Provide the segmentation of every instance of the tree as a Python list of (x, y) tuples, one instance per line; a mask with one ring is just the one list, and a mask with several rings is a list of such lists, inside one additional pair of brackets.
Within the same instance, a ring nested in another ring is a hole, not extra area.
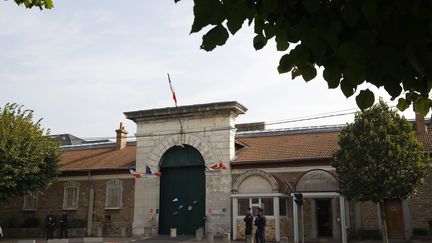
[[(212, 27), (203, 35), (201, 48), (207, 51), (211, 51), (218, 46), (224, 45), (229, 37), (229, 32), (233, 35), (241, 28), (246, 20), (250, 26), (254, 22), (254, 32), (253, 45), (256, 50), (260, 50), (274, 37), (277, 50), (285, 53), (280, 59), (278, 69), (279, 73), (291, 72), (292, 77), (302, 76), (306, 82), (315, 78), (317, 74), (316, 67), (324, 67), (323, 76), (330, 89), (340, 87), (346, 97), (352, 96), (360, 84), (366, 82), (377, 87), (383, 87), (393, 99), (398, 98), (398, 108), (404, 110), (414, 103), (417, 110), (426, 115), (432, 105), (429, 95), (432, 85), (432, 14), (432, 2), (419, 0), (385, 1), (364, 0), (205, 0), (194, 0), (194, 18), (191, 33), (199, 32), (206, 26)], [(369, 108), (374, 102), (374, 94), (368, 89), (360, 91), (355, 99), (360, 109)]]
[(46, 188), (56, 176), (57, 172), (57, 164), (60, 160), (61, 152), (60, 144), (49, 137), (49, 130), (45, 130), (41, 127), (40, 120), (37, 122), (33, 122), (33, 111), (29, 110), (24, 110), (23, 107), (16, 104), (6, 104), (0, 111), (0, 201), (6, 201), (15, 197), (35, 193)]
[(39, 7), (41, 10), (45, 8), (46, 9), (50, 9), (54, 7), (53, 2), (52, 0), (14, 0), (17, 5), (24, 5), (26, 8)]
[(333, 155), (331, 165), (336, 168), (341, 192), (347, 199), (360, 200), (371, 200), (379, 203), (383, 228), (383, 239), (387, 240), (387, 233), (385, 223), (384, 199), (407, 199), (416, 193), (416, 188), (422, 184), (431, 163), (428, 155), (424, 154), (421, 144), (417, 141), (411, 125), (405, 118), (399, 116), (395, 110), (391, 110), (381, 99), (379, 103), (364, 111), (356, 114), (354, 123), (348, 124), (341, 132), (339, 138), (339, 148)]

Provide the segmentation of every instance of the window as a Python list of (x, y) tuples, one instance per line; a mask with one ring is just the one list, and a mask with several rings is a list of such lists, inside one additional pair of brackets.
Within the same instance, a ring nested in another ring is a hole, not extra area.
[(238, 215), (241, 216), (245, 216), (246, 214), (246, 209), (250, 207), (249, 203), (249, 199), (238, 199)]
[(279, 211), (280, 216), (287, 216), (287, 200), (285, 199), (280, 198), (279, 201), (280, 213)]
[(261, 198), (261, 208), (265, 209), (264, 210), (264, 214), (267, 215), (274, 215), (273, 198)]
[(38, 200), (37, 194), (33, 194), (35, 195), (25, 195), (24, 197), (23, 210), (36, 210), (37, 208), (37, 198)]
[(251, 214), (256, 215), (259, 207), (264, 208), (264, 214), (270, 216), (274, 215), (274, 211), (273, 198), (239, 198), (238, 201), (238, 216), (244, 216), (247, 208), (251, 208), (253, 213)]
[(80, 184), (77, 182), (73, 181), (69, 181), (64, 184), (64, 194), (63, 205), (63, 209), (73, 210), (78, 208), (78, 204), (79, 188)]
[(118, 209), (122, 207), (122, 192), (123, 182), (119, 180), (112, 180), (105, 183), (107, 184), (106, 189), (106, 203), (105, 208), (108, 209)]

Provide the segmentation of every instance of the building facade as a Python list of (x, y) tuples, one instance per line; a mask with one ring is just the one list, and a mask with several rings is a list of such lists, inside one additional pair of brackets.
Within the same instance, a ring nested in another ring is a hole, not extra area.
[[(258, 207), (263, 208), (267, 218), (266, 239), (270, 241), (280, 241), (281, 237), (288, 237), (299, 243), (302, 235), (307, 239), (334, 239), (344, 242), (353, 237), (365, 239), (379, 237), (381, 227), (378, 206), (372, 202), (358, 201), (347, 201), (340, 193), (335, 170), (330, 164), (331, 155), (338, 147), (338, 135), (343, 126), (336, 126), (290, 129), (266, 130), (263, 123), (236, 125), (235, 118), (245, 113), (247, 108), (235, 101), (125, 112), (126, 117), (136, 123), (136, 141), (126, 143), (127, 132), (121, 124), (115, 142), (84, 143), (66, 146), (60, 163), (61, 173), (58, 180), (43, 194), (21, 198), (1, 208), (0, 221), (2, 225), (13, 220), (2, 215), (23, 218), (31, 216), (42, 220), (51, 209), (58, 213), (65, 209), (72, 218), (83, 223), (76, 235), (127, 235), (148, 236), (171, 233), (171, 229), (175, 228), (178, 234), (194, 234), (199, 227), (218, 236), (229, 232), (234, 240), (244, 239), (244, 218), (246, 209), (250, 207), (255, 212)], [(431, 174), (414, 198), (404, 200), (386, 200), (387, 225), (391, 239), (408, 239), (420, 232), (427, 232), (432, 224)], [(427, 129), (428, 122), (418, 115), (416, 125), (416, 134), (426, 153), (432, 152), (432, 137)], [(144, 177), (136, 179), (127, 171), (131, 167)], [(301, 208), (295, 200), (300, 194), (303, 198)]]

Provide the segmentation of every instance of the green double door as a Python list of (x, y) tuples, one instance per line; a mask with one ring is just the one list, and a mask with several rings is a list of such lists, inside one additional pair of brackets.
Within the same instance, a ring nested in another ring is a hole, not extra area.
[(205, 184), (204, 161), (200, 153), (193, 147), (186, 145), (184, 147), (176, 146), (169, 149), (164, 155), (161, 160), (161, 170), (162, 174), (160, 184), (160, 203), (159, 207), (160, 211), (159, 220), (159, 234), (170, 234), (170, 228), (177, 228), (177, 234), (194, 235), (196, 230), (200, 227), (204, 227), (205, 207)]

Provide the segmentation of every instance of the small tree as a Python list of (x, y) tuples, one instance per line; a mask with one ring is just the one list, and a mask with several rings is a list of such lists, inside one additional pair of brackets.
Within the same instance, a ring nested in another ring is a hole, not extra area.
[(423, 181), (430, 163), (429, 157), (423, 153), (422, 145), (417, 141), (411, 125), (408, 121), (389, 108), (381, 99), (380, 102), (369, 109), (356, 114), (354, 123), (347, 125), (341, 132), (339, 139), (340, 149), (335, 152), (332, 159), (332, 166), (336, 168), (341, 192), (347, 199), (362, 200), (371, 200), (379, 203), (383, 228), (383, 241), (388, 243), (387, 230), (385, 220), (384, 199), (407, 199), (416, 193), (416, 189)]
[(41, 127), (40, 120), (37, 122), (33, 122), (33, 111), (29, 110), (23, 110), (22, 107), (16, 104), (6, 104), (4, 108), (0, 108), (0, 202), (15, 198), (15, 197), (37, 192), (40, 190), (45, 189), (56, 176), (57, 168), (57, 164), (61, 155), (60, 145), (49, 137), (49, 130), (45, 130)]

